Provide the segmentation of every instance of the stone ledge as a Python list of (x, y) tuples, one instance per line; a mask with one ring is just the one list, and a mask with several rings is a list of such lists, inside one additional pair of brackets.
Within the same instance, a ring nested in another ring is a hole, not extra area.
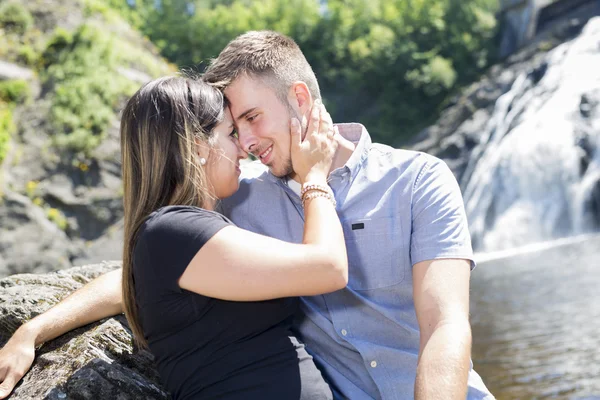
[[(10, 399), (120, 399), (169, 399), (168, 395), (161, 386), (150, 352), (134, 348), (130, 331), (123, 315), (94, 323), (73, 331), (45, 344), (37, 353), (33, 366), (14, 391)], [(4, 344), (16, 329), (26, 321), (40, 314), (89, 281), (120, 266), (120, 262), (103, 262), (103, 263), (72, 268), (47, 274), (26, 274), (14, 275), (0, 280), (0, 345)]]

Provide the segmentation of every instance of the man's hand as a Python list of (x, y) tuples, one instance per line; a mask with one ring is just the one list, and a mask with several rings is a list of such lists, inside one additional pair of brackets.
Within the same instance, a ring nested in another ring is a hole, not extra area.
[(0, 349), (0, 399), (4, 399), (8, 397), (18, 382), (20, 381), (30, 368), (35, 358), (35, 337), (29, 330), (27, 325), (22, 325), (15, 333), (2, 349)]

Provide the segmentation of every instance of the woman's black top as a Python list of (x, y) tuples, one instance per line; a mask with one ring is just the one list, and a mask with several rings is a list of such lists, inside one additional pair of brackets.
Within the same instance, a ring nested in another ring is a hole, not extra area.
[(182, 289), (178, 285), (179, 279), (200, 248), (217, 232), (232, 223), (221, 214), (195, 207), (181, 206), (169, 206), (152, 213), (142, 226), (137, 237), (133, 260), (134, 284), (141, 325), (150, 349), (155, 357), (158, 370), (164, 385), (175, 399), (245, 399), (332, 399), (331, 392), (311, 358), (290, 332), (291, 320), (298, 307), (298, 298), (285, 298), (266, 301), (238, 302), (219, 300)]

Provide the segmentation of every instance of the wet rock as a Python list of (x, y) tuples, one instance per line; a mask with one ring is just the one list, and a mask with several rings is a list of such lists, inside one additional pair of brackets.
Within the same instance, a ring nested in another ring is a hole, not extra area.
[(593, 230), (600, 230), (600, 180), (598, 180), (593, 186), (590, 192), (589, 198), (585, 202), (585, 208), (589, 215), (591, 219), (590, 224)]

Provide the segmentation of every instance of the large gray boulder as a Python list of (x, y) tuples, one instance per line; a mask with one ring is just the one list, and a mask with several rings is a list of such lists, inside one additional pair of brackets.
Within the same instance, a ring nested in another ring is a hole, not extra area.
[[(35, 361), (31, 369), (14, 391), (10, 399), (120, 399), (169, 399), (168, 394), (161, 388), (151, 353), (135, 348), (125, 318), (119, 316), (91, 324), (71, 332), (43, 345), (37, 353)], [(78, 267), (47, 274), (30, 274), (14, 275), (0, 280), (0, 347), (4, 344), (16, 329), (25, 322), (46, 310), (66, 296), (92, 279), (120, 266), (120, 262), (105, 262), (100, 264)]]

